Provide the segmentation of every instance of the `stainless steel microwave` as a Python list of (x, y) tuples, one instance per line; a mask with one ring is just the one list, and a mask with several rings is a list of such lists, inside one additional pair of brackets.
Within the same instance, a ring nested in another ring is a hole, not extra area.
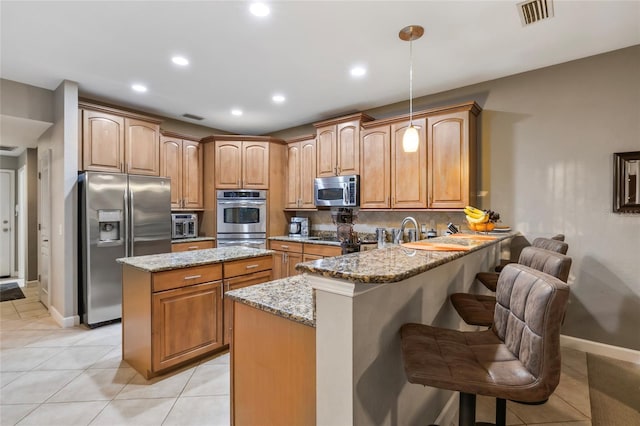
[(318, 207), (358, 207), (360, 202), (359, 191), (360, 187), (359, 182), (359, 175), (350, 175), (346, 176), (324, 177), (314, 179), (314, 193), (315, 205)]

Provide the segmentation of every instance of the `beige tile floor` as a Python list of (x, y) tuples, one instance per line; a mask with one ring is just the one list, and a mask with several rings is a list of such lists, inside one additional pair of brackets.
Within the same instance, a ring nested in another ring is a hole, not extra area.
[[(0, 425), (46, 425), (51, 426), (98, 425), (173, 425), (178, 426), (201, 425), (229, 425), (229, 353), (207, 359), (163, 377), (147, 381), (121, 359), (121, 324), (114, 324), (90, 330), (82, 326), (69, 329), (60, 329), (51, 318), (44, 306), (38, 302), (37, 288), (24, 288), (25, 299), (0, 303)], [(540, 406), (530, 406), (507, 402), (507, 424), (512, 425), (526, 425), (543, 424), (547, 426), (561, 425), (582, 426), (591, 425), (585, 353), (565, 348), (563, 352), (563, 370), (560, 384), (548, 403)], [(478, 397), (477, 421), (494, 421), (494, 399)]]

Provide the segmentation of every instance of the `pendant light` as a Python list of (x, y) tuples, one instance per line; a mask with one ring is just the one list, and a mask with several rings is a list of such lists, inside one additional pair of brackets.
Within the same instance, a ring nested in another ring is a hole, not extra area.
[(399, 33), (399, 38), (404, 41), (409, 41), (410, 47), (410, 60), (409, 79), (410, 99), (409, 97), (410, 105), (410, 125), (404, 133), (402, 143), (404, 152), (416, 152), (419, 147), (419, 134), (417, 130), (413, 125), (412, 120), (413, 103), (412, 98), (413, 67), (412, 56), (412, 41), (420, 38), (424, 32), (424, 28), (421, 26), (415, 25), (411, 25), (403, 28)]

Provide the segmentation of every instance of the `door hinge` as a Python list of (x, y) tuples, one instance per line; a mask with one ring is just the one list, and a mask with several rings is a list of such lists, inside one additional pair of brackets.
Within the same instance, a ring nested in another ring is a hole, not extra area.
[(41, 229), (41, 225), (42, 224), (38, 223), (38, 231), (42, 230)]
[(38, 172), (38, 178), (40, 181), (41, 177), (41, 172)]
[(41, 274), (38, 274), (38, 280), (40, 283), (41, 279)]

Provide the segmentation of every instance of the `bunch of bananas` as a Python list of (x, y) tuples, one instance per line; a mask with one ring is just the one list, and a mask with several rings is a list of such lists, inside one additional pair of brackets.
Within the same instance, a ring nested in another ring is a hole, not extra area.
[(465, 206), (464, 210), (467, 220), (470, 224), (487, 223), (489, 220), (489, 213), (471, 206)]

